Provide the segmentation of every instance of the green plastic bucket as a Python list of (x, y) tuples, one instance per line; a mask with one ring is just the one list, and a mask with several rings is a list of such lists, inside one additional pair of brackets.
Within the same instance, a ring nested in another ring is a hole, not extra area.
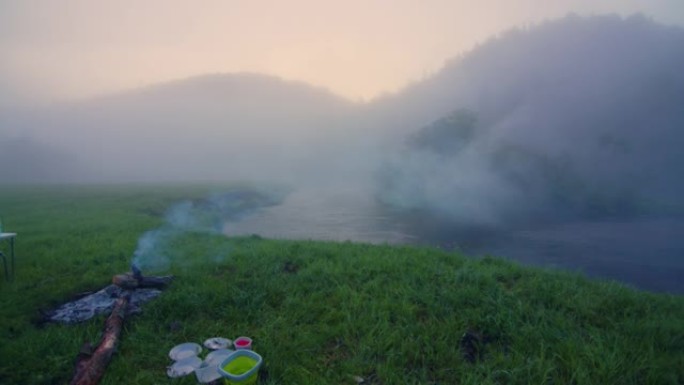
[(224, 380), (226, 385), (244, 385), (257, 383), (258, 371), (263, 361), (262, 357), (253, 351), (249, 350), (237, 350), (224, 360), (218, 369)]

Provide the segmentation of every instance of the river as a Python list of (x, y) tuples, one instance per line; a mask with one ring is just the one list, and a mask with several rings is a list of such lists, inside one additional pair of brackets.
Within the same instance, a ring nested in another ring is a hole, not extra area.
[(375, 243), (431, 245), (447, 249), (455, 249), (474, 257), (489, 255), (513, 259), (524, 264), (577, 271), (592, 277), (614, 279), (635, 287), (656, 292), (684, 293), (684, 218), (645, 218), (574, 222), (510, 228), (484, 229), (450, 225), (442, 222), (410, 217), (378, 203), (371, 195), (351, 187), (330, 189), (301, 189), (290, 194), (280, 204), (261, 209), (251, 215), (225, 224), (224, 230), (227, 235), (243, 235), (258, 234), (266, 238), (350, 241)]

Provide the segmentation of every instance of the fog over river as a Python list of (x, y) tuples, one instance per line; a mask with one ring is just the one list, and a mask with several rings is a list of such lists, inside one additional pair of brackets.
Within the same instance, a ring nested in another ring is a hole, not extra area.
[(224, 232), (230, 236), (257, 234), (267, 238), (349, 241), (376, 243), (432, 245), (450, 250), (458, 250), (469, 256), (476, 257), (490, 255), (508, 258), (525, 264), (583, 272), (589, 276), (618, 280), (638, 288), (659, 292), (684, 293), (684, 258), (684, 218), (637, 218), (613, 220), (581, 221), (544, 225), (489, 228), (473, 228), (451, 225), (440, 220), (408, 215), (376, 202), (370, 195), (354, 187), (326, 189), (316, 188), (303, 189), (292, 192), (281, 204), (264, 208), (236, 221), (225, 223)]

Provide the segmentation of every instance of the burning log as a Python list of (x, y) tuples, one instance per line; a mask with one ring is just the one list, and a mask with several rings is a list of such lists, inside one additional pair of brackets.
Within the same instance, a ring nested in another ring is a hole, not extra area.
[(166, 288), (173, 278), (172, 276), (146, 276), (138, 279), (129, 273), (116, 275), (112, 278), (112, 283), (124, 289), (150, 288), (162, 289)]
[(117, 344), (124, 320), (125, 315), (125, 311), (129, 301), (129, 296), (127, 295), (117, 299), (115, 306), (105, 323), (105, 329), (98, 347), (91, 354), (90, 349), (82, 349), (78, 356), (75, 368), (75, 373), (69, 385), (93, 385), (98, 383), (104, 374), (107, 366), (111, 360)]
[(173, 276), (143, 276), (139, 268), (134, 263), (131, 267), (131, 272), (123, 274), (115, 275), (112, 280), (114, 284), (124, 289), (150, 288), (163, 289), (173, 280)]

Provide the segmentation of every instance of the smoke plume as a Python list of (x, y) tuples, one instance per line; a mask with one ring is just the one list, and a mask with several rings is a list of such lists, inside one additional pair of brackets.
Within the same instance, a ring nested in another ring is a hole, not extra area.
[[(236, 191), (213, 194), (201, 200), (189, 200), (180, 202), (172, 206), (165, 214), (165, 220), (162, 226), (148, 231), (139, 238), (136, 250), (133, 255), (133, 264), (143, 270), (160, 271), (167, 270), (175, 260), (172, 245), (181, 237), (190, 233), (199, 234), (222, 234), (224, 223), (228, 220), (236, 220), (261, 208), (278, 203), (285, 194), (284, 190), (274, 189), (268, 192), (245, 191)], [(219, 262), (223, 257), (218, 254), (204, 256), (207, 261)]]

